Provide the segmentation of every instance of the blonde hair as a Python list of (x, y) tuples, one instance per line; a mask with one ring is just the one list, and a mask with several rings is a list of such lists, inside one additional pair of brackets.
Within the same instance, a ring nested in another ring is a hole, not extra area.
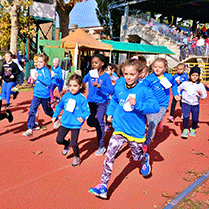
[[(123, 63), (122, 68), (126, 67), (127, 66), (134, 66), (139, 73), (142, 72), (143, 68), (144, 70), (144, 66), (142, 62), (137, 59), (131, 58), (132, 59), (128, 59)], [(123, 69), (122, 70), (123, 72)]]
[(167, 74), (168, 70), (168, 61), (164, 58), (160, 58), (162, 57), (155, 59), (151, 65), (151, 66), (156, 62), (162, 62), (164, 65), (166, 69), (165, 73), (166, 72)]

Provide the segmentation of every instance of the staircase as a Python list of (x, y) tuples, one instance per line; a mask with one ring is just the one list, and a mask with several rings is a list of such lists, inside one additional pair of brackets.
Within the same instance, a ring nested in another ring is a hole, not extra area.
[[(141, 39), (141, 44), (160, 45), (166, 46), (168, 49), (175, 53), (175, 55), (145, 55), (145, 56), (149, 65), (151, 63), (158, 57), (164, 57), (168, 60), (169, 66), (169, 68), (175, 67), (180, 61), (179, 62), (179, 57), (180, 53), (179, 46), (173, 41), (168, 38), (163, 36), (162, 34), (155, 30), (153, 30), (145, 24), (142, 24), (142, 19), (132, 17), (128, 17), (128, 20), (127, 29), (124, 30), (121, 28), (120, 41), (128, 42), (128, 35), (138, 35)], [(121, 26), (123, 26), (125, 18), (123, 16), (122, 19)]]

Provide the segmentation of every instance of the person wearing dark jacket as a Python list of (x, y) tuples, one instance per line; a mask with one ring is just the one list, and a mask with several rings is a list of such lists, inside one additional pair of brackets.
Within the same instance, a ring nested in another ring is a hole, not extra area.
[(6, 60), (3, 64), (1, 73), (0, 74), (0, 79), (3, 79), (4, 82), (2, 88), (1, 94), (2, 100), (6, 100), (6, 103), (5, 108), (9, 108), (10, 94), (13, 94), (13, 99), (17, 99), (16, 98), (19, 92), (17, 91), (15, 92), (11, 91), (12, 88), (15, 84), (17, 76), (19, 73), (19, 69), (17, 65), (17, 64), (12, 61), (13, 56), (11, 52), (7, 52), (5, 55), (5, 60)]
[(18, 51), (17, 52), (17, 59), (19, 63), (22, 68), (21, 67), (20, 72), (17, 77), (16, 85), (22, 85), (24, 81), (24, 75), (25, 77), (24, 72), (24, 66), (26, 65), (25, 63), (29, 61), (27, 57), (23, 55), (21, 50), (20, 50)]
[(63, 87), (65, 88), (67, 87), (67, 83), (68, 75), (71, 71), (71, 64), (72, 62), (68, 54), (69, 53), (65, 53), (65, 57), (62, 61), (61, 64), (60, 68), (61, 66), (62, 72), (62, 76), (64, 83)]

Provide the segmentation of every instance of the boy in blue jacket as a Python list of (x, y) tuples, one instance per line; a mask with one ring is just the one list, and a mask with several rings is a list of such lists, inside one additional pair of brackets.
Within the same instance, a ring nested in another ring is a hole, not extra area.
[[(177, 84), (178, 87), (181, 83), (182, 83), (188, 80), (188, 76), (185, 72), (185, 64), (183, 63), (181, 63), (177, 65), (177, 72), (173, 77), (175, 80)], [(170, 115), (168, 118), (168, 119), (170, 122), (174, 122), (174, 116), (175, 108), (177, 103), (177, 99), (176, 101), (175, 97), (173, 97), (171, 106)], [(180, 107), (181, 105), (181, 99), (180, 101)]]
[(35, 78), (35, 86), (33, 92), (34, 92), (33, 99), (31, 103), (29, 112), (28, 116), (27, 127), (28, 125), (28, 130), (22, 134), (25, 136), (32, 136), (33, 134), (33, 128), (35, 124), (35, 117), (39, 106), (41, 103), (45, 113), (51, 117), (52, 117), (53, 113), (54, 113), (52, 108), (51, 107), (50, 89), (51, 85), (51, 75), (49, 70), (46, 66), (48, 62), (48, 56), (46, 55), (38, 55), (38, 69), (34, 76)]

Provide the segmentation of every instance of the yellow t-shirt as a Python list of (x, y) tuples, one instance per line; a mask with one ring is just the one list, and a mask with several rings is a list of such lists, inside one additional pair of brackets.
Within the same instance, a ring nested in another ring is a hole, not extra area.
[(130, 141), (134, 141), (138, 143), (142, 143), (146, 140), (145, 137), (141, 138), (136, 138), (128, 135), (122, 132), (118, 131), (114, 131), (113, 134), (114, 135), (120, 135), (124, 137), (128, 140)]

